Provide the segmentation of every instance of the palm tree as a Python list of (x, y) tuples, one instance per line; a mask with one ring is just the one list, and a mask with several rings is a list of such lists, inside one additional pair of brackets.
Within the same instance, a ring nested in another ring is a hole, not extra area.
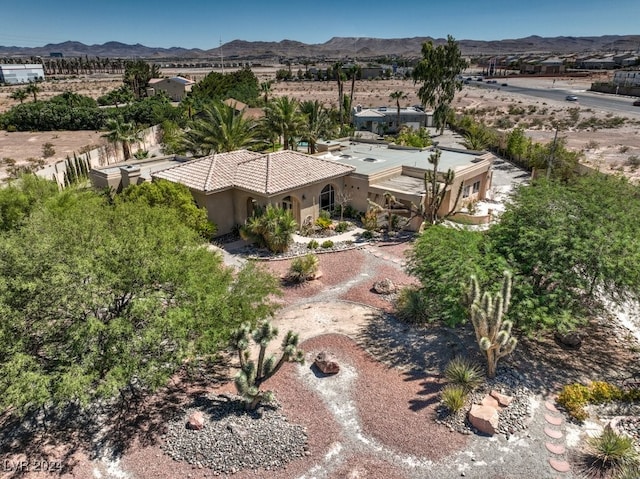
[(322, 104), (317, 100), (305, 100), (300, 105), (300, 111), (305, 117), (305, 122), (303, 129), (302, 138), (308, 142), (308, 153), (312, 154), (316, 153), (316, 145), (319, 138), (323, 137), (327, 137), (331, 135), (333, 127), (329, 114)]
[(472, 150), (479, 151), (485, 150), (492, 143), (493, 137), (492, 132), (482, 125), (474, 123), (471, 126), (464, 135), (464, 141), (462, 142), (465, 147)]
[(41, 89), (36, 81), (30, 81), (28, 85), (24, 88), (27, 94), (32, 94), (34, 99), (33, 101), (36, 102), (37, 100), (37, 95), (41, 90)]
[(400, 100), (408, 98), (407, 94), (402, 91), (394, 91), (389, 95), (390, 99), (391, 99), (396, 101), (397, 111), (397, 131), (401, 130), (400, 129)]
[(351, 80), (351, 87), (349, 101), (349, 109), (352, 110), (353, 106), (353, 100), (355, 87), (355, 83), (357, 78), (361, 73), (361, 67), (355, 64), (350, 66), (348, 70), (347, 75)]
[(304, 122), (304, 118), (299, 111), (299, 103), (296, 99), (285, 96), (272, 100), (265, 110), (264, 124), (265, 128), (282, 137), (284, 150), (289, 150), (296, 138), (301, 132)]
[(10, 96), (11, 99), (16, 100), (17, 100), (22, 104), (24, 100), (28, 97), (29, 93), (24, 89), (21, 88), (14, 91)]
[(340, 125), (344, 124), (343, 107), (343, 87), (344, 74), (342, 70), (342, 66), (343, 66), (341, 62), (336, 62), (333, 67), (334, 74), (338, 85), (338, 99), (339, 117)]
[(102, 136), (115, 145), (119, 142), (122, 144), (124, 159), (125, 162), (131, 158), (131, 144), (139, 140), (139, 131), (133, 123), (129, 122), (124, 122), (121, 118), (107, 119), (107, 126), (108, 132), (102, 135)]
[(213, 153), (234, 151), (252, 145), (255, 140), (255, 122), (244, 117), (242, 112), (236, 114), (234, 109), (222, 103), (215, 103), (204, 108), (201, 116), (194, 121), (190, 130), (185, 134), (185, 149), (197, 155), (208, 155)]
[(268, 96), (271, 91), (271, 87), (274, 80), (271, 80), (260, 83), (260, 89), (261, 91), (264, 95), (264, 102), (266, 106), (268, 103)]

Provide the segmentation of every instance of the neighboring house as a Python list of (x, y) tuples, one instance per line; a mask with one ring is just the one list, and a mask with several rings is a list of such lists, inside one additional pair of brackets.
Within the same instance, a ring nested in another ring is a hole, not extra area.
[(147, 95), (152, 96), (159, 92), (165, 92), (169, 98), (174, 101), (181, 101), (191, 90), (195, 82), (191, 80), (181, 77), (170, 77), (172, 78), (151, 79), (148, 84), (147, 91)]
[(637, 70), (621, 70), (614, 72), (613, 83), (619, 86), (631, 86), (640, 87), (640, 69)]
[[(424, 174), (433, 168), (428, 160), (434, 148), (421, 149), (376, 143), (349, 141), (339, 142), (340, 150), (326, 152), (317, 157), (289, 150), (265, 154), (245, 150), (216, 154), (193, 160), (172, 157), (129, 162), (91, 171), (91, 179), (95, 187), (110, 187), (117, 191), (128, 185), (152, 179), (163, 179), (183, 184), (190, 189), (197, 204), (207, 209), (209, 219), (216, 224), (220, 235), (232, 232), (237, 225), (244, 224), (257, 208), (271, 204), (290, 209), (298, 223), (317, 219), (321, 209), (333, 210), (343, 199), (359, 211), (367, 211), (370, 200), (383, 206), (385, 193), (391, 193), (402, 206), (398, 213), (408, 216), (414, 205), (421, 205), (425, 196)], [(463, 150), (442, 148), (438, 173), (443, 174), (449, 169), (455, 170), (455, 181), (445, 196), (439, 214), (446, 214), (454, 207), (457, 194), (461, 192), (458, 209), (473, 201), (485, 198), (492, 179), (490, 167), (494, 158), (493, 154)], [(422, 219), (417, 216), (409, 227), (414, 230), (419, 228)]]
[(598, 57), (586, 59), (581, 62), (578, 66), (579, 68), (590, 69), (610, 69), (617, 68), (619, 65), (614, 61), (613, 56), (608, 56), (604, 57)]
[(288, 150), (265, 154), (242, 150), (232, 152), (215, 154), (153, 173), (152, 177), (184, 184), (190, 189), (197, 204), (207, 209), (209, 219), (217, 225), (219, 234), (229, 233), (238, 225), (244, 224), (258, 206), (263, 207), (271, 203), (291, 210), (298, 225), (308, 217), (317, 218), (321, 209), (331, 209), (335, 208), (336, 194), (342, 191), (345, 177), (353, 171), (353, 167)]
[(4, 64), (0, 66), (0, 83), (11, 84), (20, 84), (44, 80), (44, 72), (42, 64)]
[(237, 113), (242, 113), (244, 118), (248, 119), (257, 120), (265, 116), (264, 110), (261, 108), (253, 108), (242, 102), (233, 98), (228, 98), (222, 102), (233, 109)]
[(399, 126), (405, 125), (415, 129), (422, 127), (432, 126), (432, 114), (415, 107), (400, 108), (400, 125), (398, 125), (398, 112), (396, 107), (380, 107), (373, 109), (364, 109), (359, 105), (353, 109), (353, 120), (355, 131), (370, 131), (381, 135), (387, 132), (395, 131), (399, 130)]
[(551, 75), (565, 73), (565, 65), (563, 59), (556, 57), (551, 57), (544, 60), (539, 60), (533, 59), (522, 63), (519, 71), (523, 74), (530, 74)]

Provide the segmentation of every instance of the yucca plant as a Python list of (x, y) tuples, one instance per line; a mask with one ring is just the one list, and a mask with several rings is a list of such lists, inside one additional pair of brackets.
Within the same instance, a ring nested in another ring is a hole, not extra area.
[(629, 468), (637, 464), (638, 460), (638, 456), (631, 438), (617, 433), (608, 425), (600, 435), (588, 439), (585, 457), (585, 464), (588, 474), (595, 476), (600, 476), (607, 474), (617, 477), (617, 473), (623, 471), (625, 467)]
[(310, 253), (307, 255), (293, 259), (286, 277), (289, 282), (300, 283), (313, 279), (318, 271), (319, 261), (318, 257), (314, 254)]
[(467, 392), (473, 391), (483, 380), (481, 367), (475, 363), (463, 357), (456, 357), (447, 364), (444, 373), (445, 377), (453, 384), (460, 386)]
[(448, 408), (451, 413), (456, 413), (461, 410), (464, 406), (466, 401), (467, 396), (467, 392), (462, 386), (454, 384), (446, 385), (441, 394), (441, 400), (444, 405)]

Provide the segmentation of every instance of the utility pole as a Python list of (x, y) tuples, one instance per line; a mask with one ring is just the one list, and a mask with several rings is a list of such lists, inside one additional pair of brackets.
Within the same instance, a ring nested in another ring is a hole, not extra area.
[(553, 141), (549, 159), (548, 162), (546, 175), (546, 179), (549, 180), (550, 179), (552, 164), (554, 160), (558, 131), (558, 127), (556, 127), (556, 128)]

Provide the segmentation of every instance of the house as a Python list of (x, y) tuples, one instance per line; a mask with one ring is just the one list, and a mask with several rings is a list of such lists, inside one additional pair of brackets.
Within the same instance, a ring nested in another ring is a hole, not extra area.
[(26, 83), (44, 80), (44, 74), (43, 65), (39, 64), (2, 64), (0, 67), (0, 83), (9, 84), (17, 84)]
[(289, 150), (267, 153), (258, 153), (245, 150), (215, 154), (153, 173), (152, 178), (163, 179), (183, 184), (190, 189), (197, 204), (207, 209), (209, 219), (217, 225), (219, 235), (228, 233), (251, 217), (256, 207), (261, 207), (272, 204), (291, 210), (298, 225), (308, 217), (317, 218), (321, 208), (330, 210), (335, 207), (336, 195), (343, 190), (344, 179), (355, 169), (351, 166)]
[(229, 98), (223, 101), (224, 104), (232, 108), (237, 114), (242, 113), (243, 117), (247, 119), (257, 120), (265, 116), (264, 110), (261, 108), (253, 108), (242, 102), (233, 98)]
[(613, 78), (613, 84), (619, 86), (640, 87), (640, 68), (635, 70), (620, 70), (615, 72)]
[(398, 111), (396, 107), (383, 107), (363, 109), (361, 105), (357, 105), (353, 111), (353, 123), (356, 131), (370, 131), (381, 135), (387, 132), (399, 130), (400, 126), (405, 125), (415, 129), (422, 127), (432, 126), (432, 113), (428, 113), (417, 107), (408, 107), (400, 109), (399, 125), (398, 124)]
[[(193, 160), (177, 157), (171, 157), (130, 162), (92, 170), (90, 176), (95, 187), (109, 187), (117, 191), (129, 185), (156, 179), (163, 179), (185, 185), (189, 188), (197, 204), (207, 209), (209, 219), (216, 224), (220, 235), (232, 232), (237, 225), (244, 224), (257, 208), (272, 204), (291, 210), (297, 224), (316, 219), (321, 210), (332, 210), (339, 204), (341, 198), (357, 210), (367, 211), (370, 201), (380, 204), (384, 203), (385, 193), (391, 193), (402, 207), (400, 213), (408, 217), (413, 205), (420, 205), (425, 197), (424, 173), (432, 169), (429, 158), (434, 152), (433, 148), (413, 148), (351, 139), (344, 141), (332, 141), (331, 146), (339, 146), (316, 156), (288, 150), (271, 153), (260, 153), (243, 150), (216, 154)], [(460, 191), (460, 207), (473, 201), (485, 198), (492, 181), (490, 168), (494, 158), (491, 153), (446, 148), (442, 148), (438, 172), (440, 176), (452, 169), (455, 173), (454, 182), (446, 194), (439, 211), (442, 216), (456, 206), (457, 195)], [(418, 216), (408, 228), (418, 230), (421, 220)]]
[(169, 98), (174, 101), (181, 101), (191, 90), (195, 82), (185, 78), (176, 76), (178, 77), (154, 79), (149, 80), (149, 83), (147, 89), (147, 95), (152, 96), (159, 92), (165, 92)]

